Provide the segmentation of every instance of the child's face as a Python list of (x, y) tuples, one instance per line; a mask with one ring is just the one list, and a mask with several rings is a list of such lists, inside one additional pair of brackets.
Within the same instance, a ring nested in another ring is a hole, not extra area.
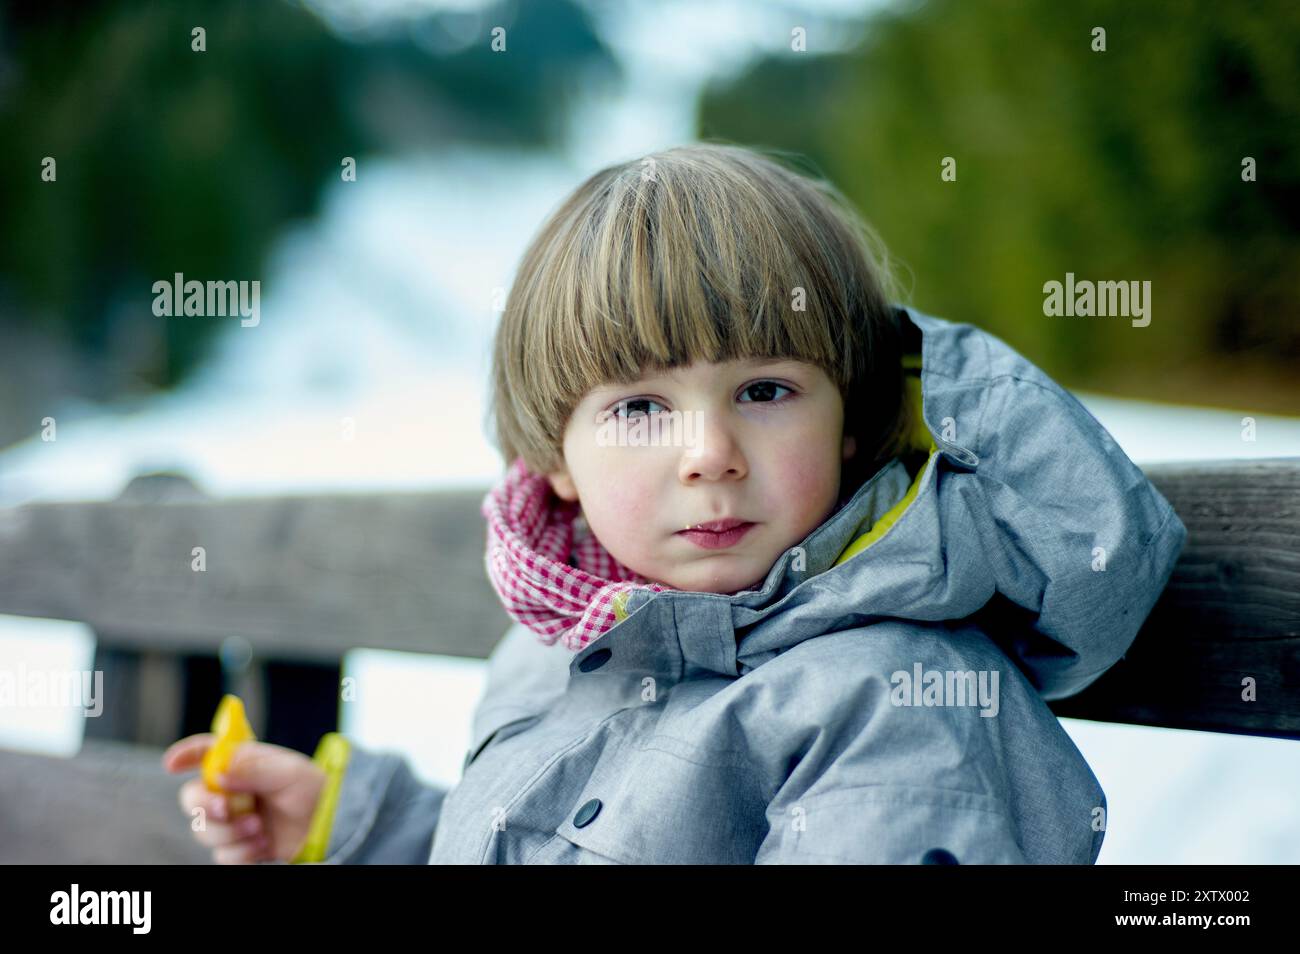
[[(730, 594), (758, 587), (780, 554), (806, 537), (832, 513), (838, 498), (842, 463), (856, 452), (853, 438), (843, 436), (843, 402), (837, 387), (819, 367), (795, 360), (767, 359), (695, 364), (642, 378), (633, 384), (601, 386), (586, 394), (567, 422), (563, 445), (565, 466), (548, 477), (560, 498), (578, 502), (593, 533), (615, 559), (644, 577), (676, 589)], [(708, 549), (679, 532), (686, 527), (730, 517), (754, 523), (739, 540)]]

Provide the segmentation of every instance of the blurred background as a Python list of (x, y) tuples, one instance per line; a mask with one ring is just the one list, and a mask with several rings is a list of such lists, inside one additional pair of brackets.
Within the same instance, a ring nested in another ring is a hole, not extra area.
[[(1300, 455), (1300, 7), (1292, 3), (967, 2), (530, 0), (506, 3), (377, 0), (88, 2), (0, 5), (0, 505), (113, 500), (140, 474), (174, 474), (208, 498), (485, 488), (502, 470), (484, 421), (490, 337), (521, 252), (546, 213), (585, 177), (606, 165), (699, 138), (781, 149), (846, 192), (888, 244), (909, 302), (925, 312), (989, 329), (1075, 392), (1137, 462)], [(1300, 746), (1286, 741), (1064, 720), (1111, 803), (1101, 862), (1300, 862)], [(426, 781), (456, 783), (484, 670), (479, 659), (358, 648), (323, 672), (283, 674), (273, 740), (309, 751), (333, 713), (293, 706), (295, 686), (335, 686), (340, 672), (378, 690), (338, 707), (337, 725), (363, 743), (403, 752)], [(0, 668), (89, 669), (107, 657), (83, 622), (0, 616)], [(1043, 284), (1077, 278), (1151, 281), (1152, 322), (1043, 316)], [(260, 320), (155, 316), (153, 282), (174, 276), (260, 281)], [(88, 726), (78, 709), (0, 708), (0, 747), (66, 757), (79, 752)], [(250, 647), (236, 645), (186, 663), (211, 700)], [(939, 180), (942, 157), (957, 158), (957, 182)], [(188, 730), (201, 731), (211, 705), (186, 714)], [(504, 27), (508, 52), (492, 51), (493, 28)], [(1092, 49), (1096, 26), (1106, 28), (1105, 52)]]

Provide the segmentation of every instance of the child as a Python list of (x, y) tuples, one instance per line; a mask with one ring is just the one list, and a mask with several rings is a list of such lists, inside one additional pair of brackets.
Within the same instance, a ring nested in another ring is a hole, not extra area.
[[(488, 574), (515, 622), (493, 654), (463, 778), (451, 792), (418, 783), (401, 757), (353, 747), (345, 770), (325, 771), (298, 754), (255, 743), (235, 759), (231, 789), (258, 792), (272, 831), (260, 849), (221, 824), (205, 839), (229, 861), (552, 863), (1094, 863), (1104, 835), (1105, 794), (1045, 701), (1081, 691), (1124, 654), (1168, 579), (1187, 533), (1170, 506), (1083, 407), (1032, 364), (990, 334), (890, 304), (870, 234), (835, 190), (755, 152), (720, 144), (682, 146), (595, 173), (551, 215), (525, 254), (495, 341), (493, 411), (507, 475), (485, 500)], [(173, 746), (170, 768), (192, 767), (207, 743), (202, 735)], [(215, 801), (194, 787), (181, 795), (187, 809)]]

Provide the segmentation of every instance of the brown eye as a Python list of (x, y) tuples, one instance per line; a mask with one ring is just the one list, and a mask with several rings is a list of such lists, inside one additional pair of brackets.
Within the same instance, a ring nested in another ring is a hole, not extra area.
[(656, 401), (646, 398), (637, 398), (618, 402), (612, 410), (615, 415), (628, 418), (655, 413), (647, 406), (654, 405), (662, 409), (663, 405)]
[(751, 394), (752, 400), (745, 403), (770, 403), (778, 400), (774, 392), (778, 389), (793, 392), (791, 388), (773, 381), (760, 381), (746, 386), (742, 391), (742, 395)]

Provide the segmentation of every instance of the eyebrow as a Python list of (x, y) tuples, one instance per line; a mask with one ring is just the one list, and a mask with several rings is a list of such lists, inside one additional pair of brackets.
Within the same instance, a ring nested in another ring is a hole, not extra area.
[[(634, 381), (609, 383), (592, 388), (592, 394), (624, 390), (641, 382), (660, 379), (677, 380), (679, 376), (675, 371), (669, 370), (661, 373), (644, 375)], [(749, 368), (773, 366), (794, 365), (806, 366), (808, 363), (795, 358), (744, 358), (722, 363), (730, 363), (742, 368)]]

